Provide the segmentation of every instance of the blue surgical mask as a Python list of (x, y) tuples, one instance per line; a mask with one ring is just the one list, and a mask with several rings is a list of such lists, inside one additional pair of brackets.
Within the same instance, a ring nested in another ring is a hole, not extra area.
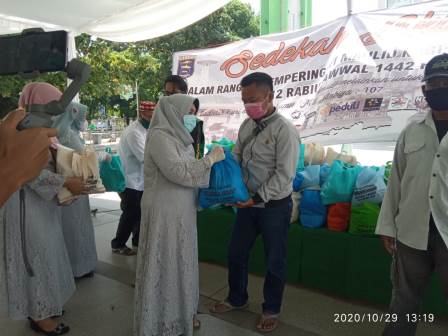
[(183, 119), (184, 125), (188, 132), (191, 133), (194, 129), (196, 127), (197, 121), (198, 120), (196, 116), (192, 115), (184, 115)]

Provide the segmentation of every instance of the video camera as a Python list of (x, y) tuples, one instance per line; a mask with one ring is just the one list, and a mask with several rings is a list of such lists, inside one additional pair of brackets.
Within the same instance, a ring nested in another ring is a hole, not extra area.
[(63, 94), (59, 101), (53, 101), (43, 105), (31, 105), (26, 107), (27, 115), (20, 123), (17, 128), (20, 130), (28, 128), (43, 127), (51, 127), (53, 122), (53, 117), (62, 114), (73, 99), (78, 93), (82, 85), (89, 79), (91, 70), (89, 65), (77, 59), (73, 59), (67, 63), (67, 31), (61, 31), (45, 32), (40, 28), (33, 28), (25, 30), (20, 34), (0, 36), (0, 76), (18, 74), (30, 78), (34, 78), (43, 73), (61, 71), (67, 72), (67, 77), (73, 80)]

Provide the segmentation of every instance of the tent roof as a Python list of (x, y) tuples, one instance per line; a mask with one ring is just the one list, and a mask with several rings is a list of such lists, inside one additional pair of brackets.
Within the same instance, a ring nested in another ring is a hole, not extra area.
[(149, 39), (169, 34), (185, 27), (207, 16), (229, 2), (231, 0), (78, 0), (74, 1), (62, 0), (41, 0), (37, 1), (23, 0), (0, 0), (0, 34), (16, 33), (31, 27), (41, 27), (47, 30), (63, 29), (78, 33), (87, 33), (108, 40), (120, 42), (130, 42)]

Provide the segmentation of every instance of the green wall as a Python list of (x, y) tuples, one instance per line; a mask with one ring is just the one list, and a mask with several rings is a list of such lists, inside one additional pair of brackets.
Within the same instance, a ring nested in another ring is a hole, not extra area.
[(261, 14), (260, 27), (262, 35), (284, 32), (288, 31), (289, 17), (288, 13), (289, 1), (297, 1), (300, 11), (300, 26), (301, 28), (309, 26), (312, 24), (312, 0), (261, 0)]

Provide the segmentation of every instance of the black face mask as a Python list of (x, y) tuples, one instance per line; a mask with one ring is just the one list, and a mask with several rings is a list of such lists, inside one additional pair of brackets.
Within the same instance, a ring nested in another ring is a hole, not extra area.
[(148, 129), (150, 125), (150, 121), (147, 120), (143, 118), (139, 118), (139, 120), (142, 126), (146, 129)]
[(438, 111), (448, 111), (448, 88), (439, 88), (428, 91), (425, 92), (425, 97), (428, 104), (431, 108), (432, 109)]

